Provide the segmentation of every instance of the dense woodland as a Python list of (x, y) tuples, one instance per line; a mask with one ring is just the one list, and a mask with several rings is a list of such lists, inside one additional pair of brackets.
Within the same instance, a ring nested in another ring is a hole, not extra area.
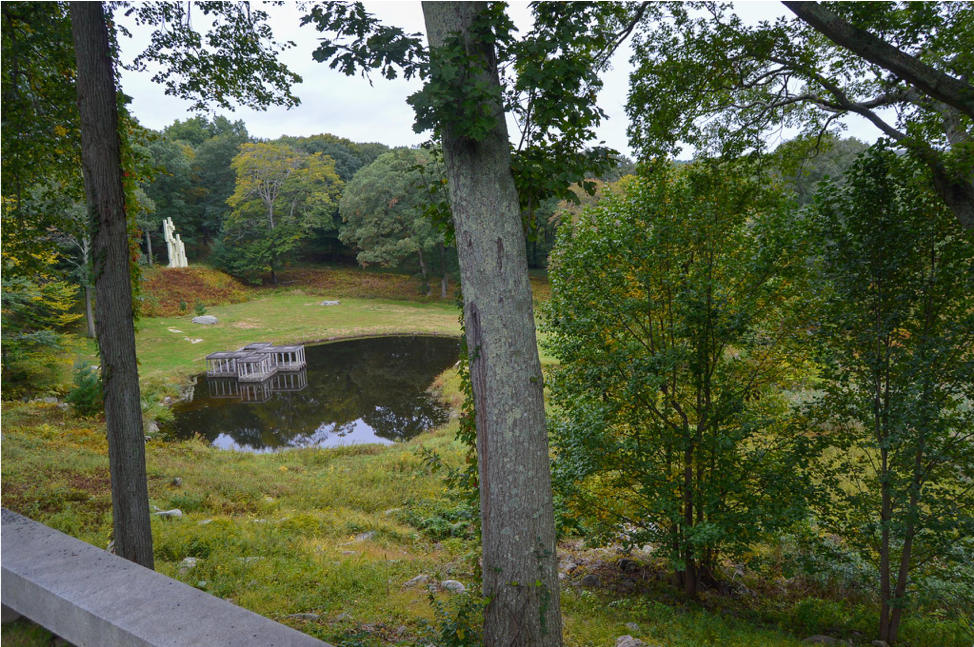
[[(572, 538), (625, 550), (651, 545), (675, 595), (690, 603), (728, 592), (744, 569), (834, 591), (871, 609), (876, 639), (892, 645), (910, 617), (941, 620), (945, 646), (971, 642), (974, 601), (974, 92), (974, 9), (969, 2), (796, 7), (796, 18), (747, 28), (724, 6), (696, 14), (678, 4), (538, 5), (529, 37), (515, 36), (501, 4), (451, 10), (426, 7), (429, 45), (337, 2), (318, 6), (306, 18), (326, 36), (316, 56), (347, 71), (366, 69), (421, 74), (427, 86), (410, 100), (435, 143), (411, 149), (350, 141), (337, 133), (259, 140), (227, 116), (187, 116), (154, 133), (117, 101), (119, 244), (131, 280), (104, 287), (107, 211), (93, 199), (87, 115), (79, 113), (75, 85), (83, 85), (77, 10), (56, 2), (3, 4), (3, 398), (36, 396), (57, 388), (64, 351), (78, 335), (108, 340), (106, 295), (125, 293), (139, 311), (145, 268), (168, 263), (160, 222), (171, 217), (194, 265), (205, 265), (267, 290), (281, 289), (284, 269), (346, 265), (387, 268), (414, 276), (415, 293), (431, 301), (462, 297), (467, 355), (461, 365), (465, 397), (458, 436), (469, 452), (466, 464), (448, 469), (447, 485), (482, 543), (482, 586), (438, 620), (448, 644), (509, 645), (523, 629), (533, 645), (561, 645), (556, 541)], [(634, 159), (590, 143), (602, 115), (592, 100), (609, 52), (633, 32), (635, 55), (628, 109)], [(113, 407), (112, 388), (89, 367), (80, 367), (72, 389), (80, 410), (95, 397)], [(537, 307), (542, 350), (555, 361), (541, 369), (528, 269), (547, 275), (552, 295)], [(276, 92), (273, 101), (288, 102), (286, 74), (264, 52), (248, 58)], [(844, 135), (836, 120), (848, 112), (864, 116), (879, 129), (873, 145)], [(273, 100), (235, 81), (224, 89), (264, 103)], [(914, 67), (898, 69), (883, 46), (907, 54)], [(500, 109), (516, 116), (523, 132), (508, 134)], [(795, 136), (768, 146), (768, 131), (784, 127)], [(685, 143), (696, 147), (692, 160), (674, 159)], [(497, 66), (518, 71), (501, 82)], [(145, 24), (161, 19), (145, 9)]]

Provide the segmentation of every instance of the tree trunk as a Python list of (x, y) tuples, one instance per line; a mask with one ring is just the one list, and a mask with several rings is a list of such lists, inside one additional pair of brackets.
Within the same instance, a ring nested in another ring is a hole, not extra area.
[(96, 338), (95, 321), (92, 310), (91, 289), (90, 285), (83, 286), (85, 302), (85, 314), (87, 333), (87, 338)]
[(448, 269), (448, 259), (445, 245), (441, 243), (440, 246), (441, 272), (441, 299), (446, 299), (448, 295), (449, 276)]
[(112, 491), (114, 536), (117, 555), (153, 569), (153, 560), (140, 391), (136, 358), (130, 264), (130, 253), (122, 176), (116, 88), (106, 20), (102, 2), (70, 2), (70, 11), (77, 66), (77, 86), (82, 142), (83, 171), (89, 212), (94, 223), (93, 241), (93, 265), (96, 294), (96, 322), (101, 358)]
[(144, 231), (147, 247), (147, 254), (148, 264), (150, 267), (153, 266), (153, 259), (151, 239), (150, 233), (147, 227)]
[(424, 290), (427, 297), (431, 296), (431, 291), (429, 283), (428, 271), (421, 247), (417, 251), (421, 270), (422, 280), (422, 289)]
[[(458, 250), (476, 418), (483, 549), (483, 592), (489, 602), (485, 612), (484, 643), (487, 647), (561, 647), (562, 633), (553, 507), (541, 368), (538, 352), (518, 195), (512, 174), (508, 134), (502, 108), (496, 104), (487, 108), (498, 116), (491, 132), (478, 141), (457, 134), (449, 123), (441, 127), (443, 150)], [(444, 45), (453, 34), (466, 38), (469, 54), (489, 71), (470, 81), (500, 85), (493, 45), (472, 40), (470, 26), (486, 3), (450, 2), (423, 2), (423, 8), (434, 66), (437, 47)]]

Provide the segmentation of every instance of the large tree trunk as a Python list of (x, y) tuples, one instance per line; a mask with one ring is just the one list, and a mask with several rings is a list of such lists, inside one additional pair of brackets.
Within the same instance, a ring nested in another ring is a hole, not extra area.
[(85, 314), (87, 333), (87, 338), (96, 338), (95, 322), (92, 309), (91, 288), (90, 284), (83, 287), (84, 292), (85, 306)]
[(96, 294), (97, 334), (101, 357), (112, 491), (114, 536), (117, 555), (153, 569), (153, 560), (140, 391), (136, 359), (130, 265), (130, 253), (122, 176), (116, 88), (106, 20), (102, 2), (70, 2), (70, 11), (77, 64), (77, 83), (82, 142), (82, 161), (88, 208), (94, 222), (93, 243), (93, 265)]
[[(485, 612), (484, 642), (487, 647), (560, 647), (562, 635), (554, 521), (541, 366), (539, 360), (518, 195), (512, 174), (508, 134), (501, 106), (488, 106), (498, 117), (492, 131), (480, 141), (458, 135), (448, 123), (442, 126), (443, 149), (458, 250), (476, 420), (483, 547), (483, 592), (489, 602)], [(486, 4), (461, 2), (423, 2), (423, 9), (435, 66), (435, 50), (455, 34), (465, 38), (470, 54), (490, 71), (477, 80), (499, 85), (493, 45), (472, 40), (469, 27)]]

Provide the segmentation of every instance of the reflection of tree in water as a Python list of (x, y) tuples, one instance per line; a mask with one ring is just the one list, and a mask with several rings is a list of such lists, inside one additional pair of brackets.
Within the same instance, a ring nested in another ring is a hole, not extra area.
[(395, 337), (366, 339), (306, 348), (308, 387), (298, 392), (274, 392), (266, 402), (252, 403), (205, 397), (207, 389), (197, 388), (196, 400), (175, 407), (175, 420), (168, 431), (182, 438), (197, 432), (211, 441), (223, 432), (240, 445), (255, 449), (271, 447), (320, 445), (337, 439), (352, 443), (364, 425), (380, 438), (388, 440), (404, 440), (446, 421), (446, 411), (425, 391), (437, 375), (457, 361), (459, 344), (453, 339), (425, 337)]

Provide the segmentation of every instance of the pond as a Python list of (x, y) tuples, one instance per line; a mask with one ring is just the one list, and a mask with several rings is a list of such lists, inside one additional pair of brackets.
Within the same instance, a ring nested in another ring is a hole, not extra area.
[(443, 337), (403, 336), (361, 339), (306, 347), (307, 368), (297, 373), (279, 373), (263, 383), (241, 383), (234, 379), (197, 376), (190, 398), (173, 406), (174, 419), (162, 428), (169, 436), (184, 439), (199, 435), (218, 448), (262, 452), (301, 447), (323, 447), (367, 443), (387, 444), (408, 439), (446, 422), (450, 412), (427, 391), (437, 375), (457, 362), (459, 355), (459, 340)]

